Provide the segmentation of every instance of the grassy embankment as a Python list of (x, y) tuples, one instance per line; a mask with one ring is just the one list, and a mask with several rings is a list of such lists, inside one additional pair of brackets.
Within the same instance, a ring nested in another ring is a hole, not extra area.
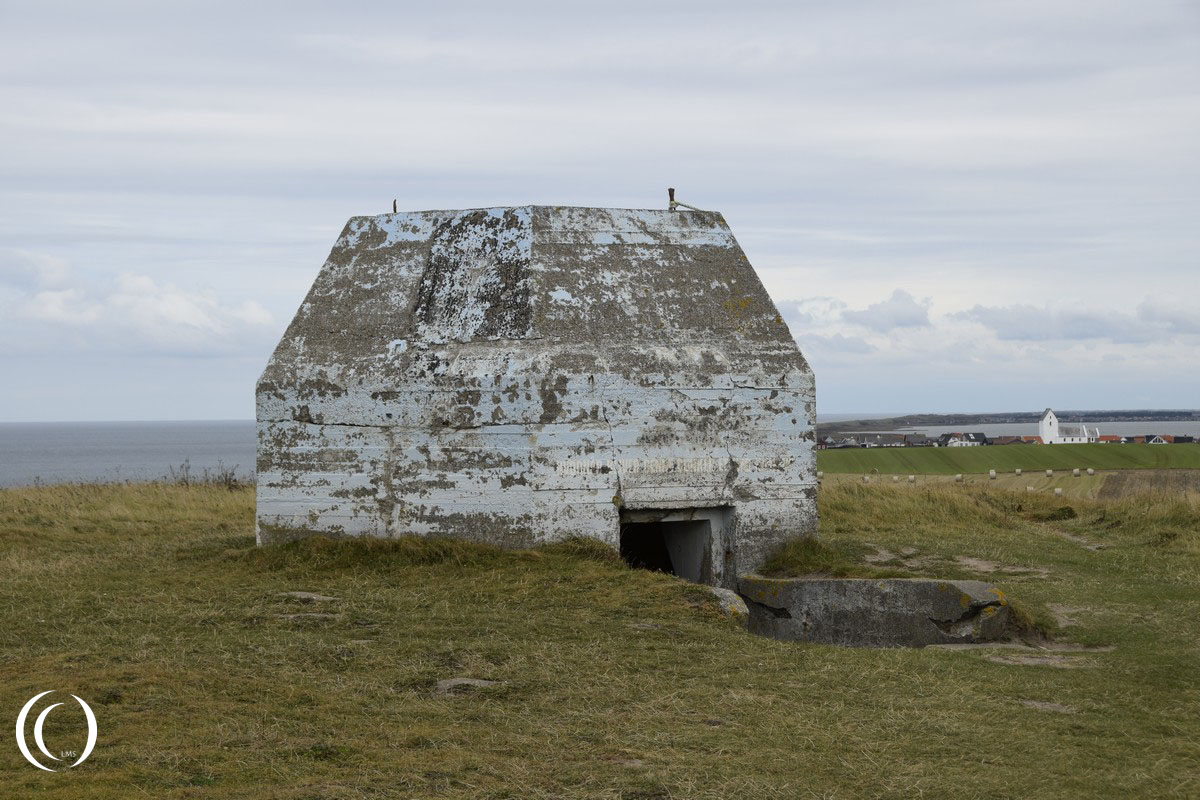
[[(24, 763), (11, 739), (0, 751), (0, 797), (323, 798), (446, 797), (532, 798), (1073, 797), (1196, 797), (1200, 785), (1200, 506), (1187, 498), (1074, 503), (1073, 519), (1054, 498), (952, 485), (906, 487), (841, 485), (821, 492), (823, 538), (841, 553), (875, 554), (873, 567), (993, 580), (1043, 621), (1061, 617), (1060, 639), (1115, 647), (1014, 664), (1010, 651), (868, 650), (783, 643), (752, 637), (719, 617), (707, 592), (666, 576), (628, 569), (599, 547), (566, 544), (517, 553), (448, 541), (308, 542), (265, 550), (253, 548), (251, 491), (160, 486), (60, 487), (0, 491), (1, 600), (6, 614), (0, 646), (0, 705), (12, 719), (25, 700), (46, 688), (79, 694), (95, 707), (101, 734), (92, 759), (73, 771), (45, 774)], [(52, 750), (79, 746), (77, 710), (64, 706), (48, 719), (45, 738)], [(454, 676), (494, 680), (495, 686), (439, 695), (435, 682)], [(281, 592), (308, 590), (340, 598), (303, 606)]]

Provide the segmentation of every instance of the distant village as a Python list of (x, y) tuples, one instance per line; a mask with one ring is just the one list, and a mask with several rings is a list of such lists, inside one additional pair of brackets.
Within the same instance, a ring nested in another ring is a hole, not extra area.
[(1039, 435), (1019, 436), (1009, 435), (989, 437), (979, 432), (960, 432), (944, 433), (936, 437), (929, 437), (923, 434), (885, 433), (862, 433), (839, 439), (824, 436), (815, 443), (818, 449), (885, 447), (969, 447), (999, 445), (1058, 444), (1098, 443), (1105, 444), (1197, 444), (1197, 437), (1162, 434), (1133, 435), (1127, 436), (1101, 434), (1099, 428), (1090, 428), (1083, 424), (1061, 423), (1051, 408), (1047, 408), (1039, 419)]

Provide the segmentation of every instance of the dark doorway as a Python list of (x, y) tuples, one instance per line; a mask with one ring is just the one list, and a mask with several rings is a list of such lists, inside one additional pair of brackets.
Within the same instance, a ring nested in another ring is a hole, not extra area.
[(624, 522), (621, 526), (620, 539), (620, 554), (630, 566), (673, 574), (697, 583), (708, 583), (712, 581), (711, 558), (711, 524), (706, 518), (697, 520), (673, 521)]

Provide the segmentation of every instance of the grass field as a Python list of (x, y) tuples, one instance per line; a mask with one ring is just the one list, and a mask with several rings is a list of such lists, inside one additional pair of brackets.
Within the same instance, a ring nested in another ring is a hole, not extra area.
[[(51, 775), (24, 762), (11, 737), (0, 750), (0, 796), (55, 798), (518, 798), (1197, 797), (1200, 789), (1200, 513), (1195, 498), (1150, 496), (1100, 503), (1023, 494), (942, 483), (903, 488), (845, 483), (821, 490), (822, 538), (840, 552), (913, 573), (991, 579), (1064, 641), (1111, 647), (1024, 661), (1003, 650), (873, 650), (784, 643), (753, 637), (720, 617), (706, 591), (667, 576), (628, 569), (603, 548), (571, 543), (516, 553), (451, 541), (307, 542), (264, 550), (253, 547), (253, 492), (194, 486), (49, 487), (0, 491), (0, 598), (6, 613), (0, 641), (0, 703), (11, 724), (26, 699), (50, 688), (89, 700), (99, 720), (99, 744), (85, 765)], [(79, 746), (81, 718), (65, 706), (48, 719), (45, 739), (52, 750)], [(442, 694), (436, 682), (456, 676), (497, 681), (489, 687)], [(280, 593), (314, 591), (337, 599), (303, 604)]]
[(818, 469), (830, 473), (870, 473), (873, 469), (886, 474), (929, 474), (986, 473), (991, 469), (1006, 473), (1018, 468), (1025, 470), (1064, 470), (1093, 468), (1099, 470), (1156, 469), (1200, 469), (1200, 444), (1160, 445), (1129, 444), (1069, 444), (1065, 445), (1012, 445), (946, 448), (902, 447), (817, 450)]
[[(1000, 472), (994, 480), (984, 473), (963, 473), (963, 484), (1019, 492), (1052, 493), (1058, 488), (1066, 498), (1093, 500), (1117, 499), (1129, 496), (1141, 496), (1148, 493), (1173, 496), (1200, 495), (1200, 470), (1123, 470), (1101, 471), (1091, 475), (1083, 473), (1077, 478), (1068, 470), (1058, 470), (1048, 477), (1043, 470), (1025, 470), (1021, 476), (1010, 472)], [(915, 480), (910, 484), (907, 474), (893, 474), (825, 473), (820, 482), (823, 487), (841, 484), (862, 482), (864, 477), (874, 484), (897, 485), (904, 487), (918, 487), (948, 483), (956, 480), (952, 474), (912, 474)]]

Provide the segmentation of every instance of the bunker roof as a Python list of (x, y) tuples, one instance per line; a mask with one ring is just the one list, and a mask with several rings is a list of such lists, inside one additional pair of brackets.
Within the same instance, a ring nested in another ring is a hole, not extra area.
[(690, 372), (700, 387), (714, 374), (743, 375), (750, 383), (784, 385), (810, 373), (784, 322), (719, 212), (543, 206), (523, 206), (393, 213), (350, 218), (259, 382), (260, 395), (282, 385), (308, 385), (316, 392), (326, 380), (337, 386), (388, 387), (415, 376), (452, 378), (466, 368), (455, 364), (460, 358), (491, 358), (496, 371), (530, 368), (536, 358), (539, 370), (570, 367), (572, 372), (614, 370), (651, 376), (668, 370)]

